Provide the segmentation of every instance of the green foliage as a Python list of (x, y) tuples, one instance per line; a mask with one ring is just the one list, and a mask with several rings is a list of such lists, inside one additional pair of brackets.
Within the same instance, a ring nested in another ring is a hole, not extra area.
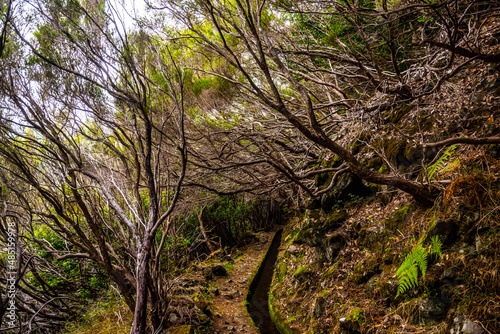
[(418, 268), (422, 272), (422, 276), (425, 277), (425, 273), (427, 269), (427, 254), (426, 250), (421, 246), (423, 245), (418, 245), (416, 248), (412, 249), (410, 253), (408, 254), (396, 273), (399, 281), (398, 287), (398, 291), (396, 297), (410, 289), (418, 285)]
[(432, 237), (431, 236), (431, 240), (430, 253), (431, 254), (438, 256), (440, 258), (442, 258), (442, 251), (441, 253), (442, 247), (442, 243), (438, 236), (436, 235)]
[(103, 297), (89, 305), (87, 312), (79, 317), (73, 322), (69, 322), (61, 333), (84, 334), (114, 334), (129, 333), (132, 320), (132, 314), (128, 308), (123, 298), (114, 292), (114, 290), (110, 290)]
[(212, 204), (207, 206), (203, 213), (203, 219), (206, 224), (205, 228), (220, 237), (225, 245), (235, 244), (244, 239), (251, 226), (250, 218), (252, 209), (251, 203), (247, 203), (236, 197), (228, 196), (218, 197), (217, 201)]
[(442, 246), (442, 243), (437, 235), (431, 238), (431, 243), (427, 249), (420, 244), (419, 244), (408, 253), (403, 262), (396, 273), (399, 281), (397, 294), (396, 297), (414, 287), (418, 286), (418, 272), (422, 272), (422, 277), (425, 278), (425, 274), (428, 266), (428, 255), (436, 255), (440, 257), (442, 256), (441, 250)]
[(446, 172), (450, 167), (452, 165), (446, 165), (446, 163), (449, 159), (454, 153), (455, 149), (461, 144), (456, 144), (449, 146), (436, 162), (427, 168), (427, 173), (429, 180), (433, 180), (435, 178), (436, 174), (438, 171), (442, 173)]

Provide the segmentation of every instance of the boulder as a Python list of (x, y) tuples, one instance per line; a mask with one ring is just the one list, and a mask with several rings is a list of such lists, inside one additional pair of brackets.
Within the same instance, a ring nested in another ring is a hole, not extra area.
[(452, 327), (450, 331), (450, 334), (481, 334), (485, 333), (485, 331), (481, 325), (473, 321), (472, 321), (463, 315), (460, 315), (454, 318)]
[(439, 299), (434, 299), (426, 298), (419, 301), (419, 307), (420, 319), (425, 322), (428, 320), (434, 320), (442, 316), (446, 313), (446, 307), (443, 302)]
[(216, 265), (212, 267), (211, 266), (211, 271), (214, 276), (227, 276), (227, 270), (221, 265)]
[(346, 243), (345, 238), (340, 234), (334, 234), (334, 235), (327, 237), (323, 242), (322, 246), (324, 253), (325, 256), (328, 262), (332, 262), (338, 255), (341, 250), (345, 245)]
[(433, 236), (437, 235), (445, 247), (446, 246), (450, 246), (458, 240), (458, 232), (460, 228), (459, 224), (453, 220), (449, 220), (445, 221), (445, 220), (438, 219), (435, 224), (433, 228), (429, 231), (428, 236), (428, 241)]
[(299, 231), (296, 236), (294, 240), (295, 245), (296, 244), (305, 244), (311, 247), (315, 247), (320, 245), (323, 237), (323, 233), (320, 231), (314, 228), (307, 228), (309, 229)]

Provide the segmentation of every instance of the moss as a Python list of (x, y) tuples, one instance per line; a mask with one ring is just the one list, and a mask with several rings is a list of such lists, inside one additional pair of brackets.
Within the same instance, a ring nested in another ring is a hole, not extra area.
[(172, 327), (174, 328), (169, 328), (168, 332), (171, 334), (190, 334), (194, 333), (194, 330), (192, 325), (181, 325), (183, 326)]
[(281, 282), (285, 279), (287, 271), (287, 268), (286, 263), (282, 262), (280, 262), (278, 266), (279, 273), (278, 276), (278, 281)]
[(387, 228), (388, 228), (393, 231), (399, 228), (401, 225), (406, 219), (409, 214), (413, 209), (413, 206), (409, 205), (406, 205), (399, 209), (393, 214), (391, 218), (385, 222)]
[(312, 247), (316, 246), (320, 244), (322, 235), (320, 231), (314, 228), (307, 228), (309, 229), (302, 230), (297, 234), (294, 240), (295, 245), (296, 244), (305, 244)]
[(294, 320), (295, 320), (295, 316), (291, 315), (286, 321), (287, 322), (284, 321), (282, 316), (275, 306), (274, 303), (274, 298), (272, 294), (270, 294), (268, 301), (268, 305), (270, 316), (273, 322), (281, 334), (296, 334), (290, 328), (287, 324)]
[(391, 160), (396, 160), (396, 157), (403, 152), (406, 146), (406, 142), (404, 139), (384, 138), (383, 140), (379, 141), (379, 146), (381, 146), (382, 147), (387, 158)]
[(307, 266), (299, 266), (293, 275), (294, 278), (300, 278), (311, 273), (311, 269)]
[(381, 272), (380, 268), (379, 259), (375, 256), (373, 256), (368, 259), (364, 259), (358, 262), (355, 267), (351, 279), (352, 281), (358, 284), (361, 284), (366, 282), (373, 276)]
[(338, 210), (328, 215), (322, 227), (327, 230), (330, 230), (340, 226), (340, 224), (344, 222), (348, 217), (346, 210), (342, 209), (343, 210)]
[(383, 163), (378, 170), (378, 173), (382, 173), (380, 174), (386, 173), (389, 169), (387, 165), (388, 164)]
[(352, 311), (351, 312), (347, 318), (348, 320), (356, 323), (360, 325), (362, 325), (365, 321), (364, 313), (362, 309), (361, 308), (357, 308)]

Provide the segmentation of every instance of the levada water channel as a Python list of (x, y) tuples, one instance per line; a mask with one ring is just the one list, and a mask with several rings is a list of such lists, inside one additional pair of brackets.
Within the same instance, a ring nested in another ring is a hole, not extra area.
[(254, 279), (251, 284), (247, 300), (249, 302), (248, 307), (249, 313), (255, 324), (259, 329), (261, 334), (278, 334), (280, 333), (273, 322), (269, 313), (268, 300), (268, 293), (272, 278), (274, 265), (277, 259), (278, 250), (280, 245), (282, 230), (276, 232), (269, 248)]

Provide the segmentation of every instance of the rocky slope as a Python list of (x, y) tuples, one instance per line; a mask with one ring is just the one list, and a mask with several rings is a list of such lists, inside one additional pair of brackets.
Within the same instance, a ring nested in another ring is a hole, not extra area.
[[(395, 189), (368, 185), (348, 173), (338, 180), (335, 188), (319, 200), (311, 201), (306, 210), (293, 219), (285, 231), (270, 294), (270, 303), (276, 321), (284, 333), (500, 333), (500, 172), (500, 147), (496, 145), (469, 146), (453, 145), (426, 149), (422, 142), (431, 142), (459, 136), (498, 136), (500, 120), (500, 76), (495, 66), (474, 63), (446, 89), (389, 115), (378, 130), (370, 126), (354, 135), (361, 138), (353, 149), (365, 157), (364, 163), (371, 168), (405, 174), (424, 182), (431, 182), (442, 190), (433, 206), (422, 206)], [(362, 139), (383, 133), (378, 147), (366, 147)], [(326, 187), (332, 176), (325, 173), (317, 178), (317, 185)], [(323, 162), (323, 166), (336, 166), (334, 157)]]

